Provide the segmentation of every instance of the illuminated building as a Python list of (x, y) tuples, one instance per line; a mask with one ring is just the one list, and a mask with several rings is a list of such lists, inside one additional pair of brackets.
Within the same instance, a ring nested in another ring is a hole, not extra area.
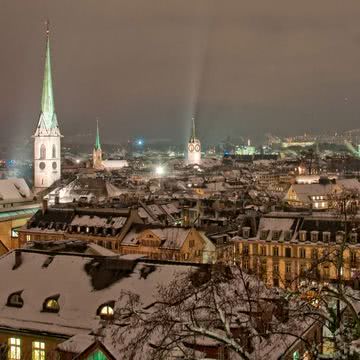
[(98, 121), (97, 123), (97, 127), (96, 138), (94, 147), (93, 152), (93, 165), (94, 169), (103, 169), (102, 160), (102, 151), (100, 141), (100, 137), (99, 132)]
[(61, 177), (61, 134), (59, 128), (55, 111), (51, 67), (50, 49), (49, 28), (47, 28), (46, 35), (46, 47), (45, 64), (41, 104), (41, 111), (37, 127), (34, 136), (34, 185), (35, 191), (40, 191), (49, 187)]
[(265, 282), (270, 286), (296, 288), (306, 282), (312, 281), (317, 282), (329, 282), (336, 281), (337, 277), (335, 257), (336, 252), (345, 240), (346, 246), (343, 255), (342, 278), (349, 284), (358, 281), (358, 270), (360, 254), (358, 226), (359, 216), (348, 222), (349, 233), (345, 234), (345, 223), (335, 215), (330, 213), (320, 215), (296, 213), (274, 213), (262, 217), (255, 235), (250, 227), (243, 227), (241, 236), (233, 238), (234, 249), (234, 259), (247, 271), (258, 273)]
[(93, 151), (93, 168), (97, 170), (113, 170), (120, 169), (124, 167), (128, 166), (128, 162), (125, 160), (103, 160), (100, 138), (98, 123), (97, 124), (97, 129), (95, 143)]
[(201, 164), (201, 145), (200, 140), (196, 138), (195, 127), (195, 120), (193, 116), (192, 121), (192, 132), (188, 145), (188, 164), (193, 165), (197, 164)]

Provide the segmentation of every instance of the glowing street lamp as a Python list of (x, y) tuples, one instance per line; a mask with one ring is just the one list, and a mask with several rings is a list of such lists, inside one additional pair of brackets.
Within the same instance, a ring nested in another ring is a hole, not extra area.
[(164, 167), (160, 165), (158, 165), (155, 169), (155, 173), (160, 176), (164, 175), (165, 171)]

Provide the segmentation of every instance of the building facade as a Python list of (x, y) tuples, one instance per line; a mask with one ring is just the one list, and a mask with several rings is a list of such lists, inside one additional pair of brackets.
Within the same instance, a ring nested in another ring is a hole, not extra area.
[(201, 164), (201, 145), (200, 140), (196, 137), (195, 126), (195, 119), (193, 116), (192, 121), (192, 132), (188, 145), (188, 150), (187, 155), (188, 153), (187, 160), (189, 165), (197, 165)]

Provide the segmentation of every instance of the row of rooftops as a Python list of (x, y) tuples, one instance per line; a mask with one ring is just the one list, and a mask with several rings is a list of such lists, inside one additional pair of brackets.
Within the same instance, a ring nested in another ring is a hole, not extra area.
[[(311, 214), (307, 213), (283, 213), (275, 212), (262, 216), (259, 220), (258, 228), (255, 234), (250, 232), (250, 228), (246, 226), (242, 227), (241, 238), (256, 239), (270, 241), (289, 241), (334, 243), (343, 241), (345, 234), (345, 220), (334, 213)], [(347, 220), (348, 241), (354, 244), (360, 243), (360, 216), (357, 215)]]

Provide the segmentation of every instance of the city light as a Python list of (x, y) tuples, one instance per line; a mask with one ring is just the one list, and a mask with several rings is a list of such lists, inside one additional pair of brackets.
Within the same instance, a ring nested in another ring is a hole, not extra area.
[(158, 165), (155, 169), (155, 172), (156, 174), (162, 176), (160, 175), (164, 175), (165, 171), (164, 167), (162, 165)]

